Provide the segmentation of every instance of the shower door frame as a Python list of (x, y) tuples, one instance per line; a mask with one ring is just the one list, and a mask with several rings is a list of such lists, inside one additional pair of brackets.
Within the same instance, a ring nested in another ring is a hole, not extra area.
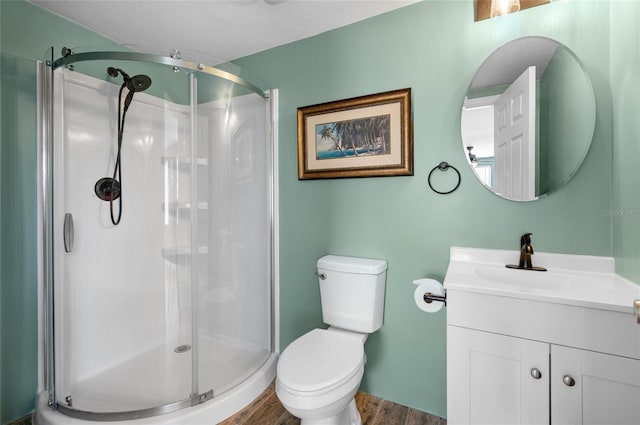
[[(56, 373), (54, 303), (54, 209), (53, 196), (54, 188), (53, 153), (54, 133), (53, 128), (54, 106), (54, 73), (57, 68), (66, 67), (74, 63), (95, 60), (123, 60), (172, 66), (175, 70), (179, 69), (213, 75), (241, 86), (266, 100), (266, 141), (269, 145), (267, 162), (268, 219), (267, 233), (270, 238), (271, 275), (266, 277), (270, 286), (270, 352), (278, 353), (277, 316), (278, 307), (277, 294), (278, 265), (277, 174), (277, 114), (278, 90), (263, 90), (242, 78), (222, 70), (202, 64), (168, 57), (134, 52), (122, 52), (98, 51), (85, 53), (69, 54), (58, 59), (37, 62), (38, 126), (38, 183), (37, 188), (38, 228), (39, 320), (39, 339), (41, 346), (39, 358), (40, 373), (38, 386), (47, 393), (47, 406), (70, 417), (87, 420), (112, 421), (143, 418), (165, 414), (204, 403), (214, 398), (213, 390), (200, 394), (194, 392), (186, 399), (141, 410), (98, 413), (72, 409), (58, 403), (56, 396)], [(191, 125), (195, 123), (194, 108), (195, 81), (193, 72), (190, 76)], [(192, 376), (197, 379), (197, 357), (192, 365)], [(198, 379), (192, 381), (193, 388), (197, 389)], [(197, 137), (193, 128), (191, 138)], [(193, 333), (198, 333), (194, 324)]]

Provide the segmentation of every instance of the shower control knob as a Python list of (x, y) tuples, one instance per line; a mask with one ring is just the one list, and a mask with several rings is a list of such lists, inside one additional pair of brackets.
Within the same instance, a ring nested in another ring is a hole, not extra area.
[(575, 384), (576, 383), (574, 379), (569, 375), (564, 375), (563, 379), (563, 383), (566, 385), (570, 387), (573, 387)]
[(540, 370), (536, 368), (532, 368), (530, 371), (531, 376), (536, 380), (541, 379), (542, 375), (541, 371)]

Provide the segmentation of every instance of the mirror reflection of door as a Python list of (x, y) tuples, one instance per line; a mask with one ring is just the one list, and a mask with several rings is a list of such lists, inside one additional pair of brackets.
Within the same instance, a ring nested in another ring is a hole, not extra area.
[(493, 180), (494, 156), (494, 104), (499, 96), (491, 95), (472, 98), (466, 97), (463, 106), (463, 112), (461, 118), (461, 125), (462, 139), (466, 143), (465, 147), (467, 151), (467, 159), (477, 176), (483, 184), (495, 192)]
[(499, 96), (494, 105), (494, 183), (493, 188), (495, 192), (513, 200), (526, 201), (535, 199), (536, 163), (535, 155), (536, 151), (536, 66), (530, 66)]

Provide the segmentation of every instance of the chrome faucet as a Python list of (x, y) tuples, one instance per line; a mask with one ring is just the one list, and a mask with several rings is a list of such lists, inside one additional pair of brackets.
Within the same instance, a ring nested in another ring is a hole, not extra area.
[(505, 266), (508, 268), (521, 269), (525, 270), (540, 271), (547, 271), (547, 269), (543, 267), (537, 267), (533, 266), (531, 257), (534, 253), (533, 247), (531, 244), (531, 237), (532, 233), (526, 233), (521, 236), (520, 243), (520, 253), (519, 264), (517, 265), (509, 264)]

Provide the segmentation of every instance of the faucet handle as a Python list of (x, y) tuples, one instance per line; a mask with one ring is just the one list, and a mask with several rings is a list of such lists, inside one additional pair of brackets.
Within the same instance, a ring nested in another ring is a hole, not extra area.
[(521, 236), (520, 244), (522, 248), (524, 246), (526, 245), (530, 245), (531, 244), (531, 240), (530, 235), (531, 237), (532, 233), (526, 233)]

